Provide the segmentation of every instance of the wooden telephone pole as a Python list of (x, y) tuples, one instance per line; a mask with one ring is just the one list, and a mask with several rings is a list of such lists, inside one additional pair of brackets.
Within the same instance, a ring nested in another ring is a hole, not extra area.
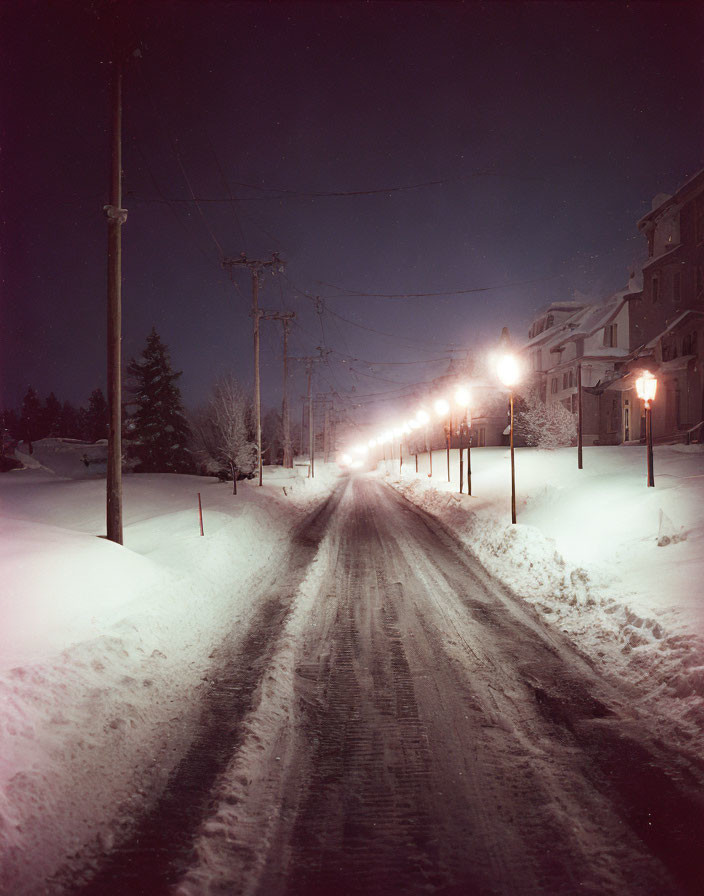
[(261, 320), (280, 320), (283, 325), (283, 384), (282, 407), (283, 451), (283, 468), (293, 469), (293, 454), (290, 433), (290, 423), (288, 397), (288, 328), (291, 321), (295, 316), (295, 312), (261, 312)]
[(116, 53), (112, 78), (111, 97), (112, 138), (111, 145), (111, 171), (109, 204), (103, 207), (108, 223), (107, 280), (107, 382), (109, 417), (106, 506), (107, 539), (123, 545), (122, 498), (121, 396), (121, 228), (127, 218), (127, 211), (122, 208), (122, 62)]
[(259, 324), (262, 314), (258, 305), (258, 300), (260, 277), (266, 268), (272, 268), (283, 272), (283, 263), (276, 252), (272, 253), (272, 259), (266, 261), (262, 260), (248, 259), (244, 251), (238, 259), (223, 258), (222, 266), (231, 270), (236, 267), (245, 267), (249, 269), (252, 277), (252, 308), (254, 352), (254, 392), (255, 422), (257, 449), (257, 460), (259, 475), (259, 486), (263, 485), (262, 467), (261, 399), (260, 392), (260, 364), (259, 360), (260, 348), (260, 331)]
[(312, 386), (312, 381), (313, 363), (321, 361), (330, 353), (319, 346), (318, 348), (319, 356), (296, 357), (291, 359), (292, 360), (305, 362), (306, 366), (307, 380), (307, 395), (309, 426), (309, 478), (314, 478), (314, 457), (315, 451), (314, 428), (314, 416)]

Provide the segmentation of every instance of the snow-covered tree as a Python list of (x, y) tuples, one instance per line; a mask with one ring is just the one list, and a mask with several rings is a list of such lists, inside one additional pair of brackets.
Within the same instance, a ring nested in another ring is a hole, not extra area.
[(536, 389), (531, 389), (525, 397), (525, 403), (517, 415), (516, 426), (527, 445), (550, 450), (575, 444), (577, 433), (575, 416), (559, 402), (544, 403)]
[(190, 472), (193, 468), (193, 461), (189, 446), (191, 434), (184, 414), (180, 392), (176, 382), (182, 373), (172, 371), (168, 350), (153, 327), (147, 339), (147, 343), (141, 357), (130, 361), (127, 371), (132, 381), (128, 387), (134, 396), (132, 404), (137, 408), (131, 418), (133, 441), (132, 449), (138, 461), (136, 472)]
[(196, 457), (208, 473), (217, 474), (225, 468), (233, 477), (233, 494), (237, 493), (237, 475), (248, 475), (255, 469), (257, 458), (256, 444), (251, 439), (249, 424), (251, 400), (238, 381), (231, 375), (220, 379), (214, 386), (208, 404), (194, 416), (193, 427)]

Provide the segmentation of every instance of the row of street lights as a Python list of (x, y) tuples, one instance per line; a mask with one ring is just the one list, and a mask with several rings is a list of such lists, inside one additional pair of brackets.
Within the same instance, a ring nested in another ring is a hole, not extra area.
[[(445, 421), (444, 428), (446, 438), (448, 483), (450, 479), (450, 458), (453, 408), (457, 414), (457, 430), (459, 438), (460, 494), (464, 489), (463, 436), (467, 434), (467, 493), (471, 496), (471, 393), (469, 387), (461, 385), (455, 389), (452, 403), (445, 397), (436, 398), (433, 406), (437, 419)], [(428, 435), (431, 416), (426, 409), (421, 407), (413, 418), (407, 420), (401, 425), (385, 431), (365, 444), (361, 443), (354, 446), (349, 454), (343, 454), (341, 459), (343, 464), (358, 468), (364, 464), (362, 459), (371, 450), (381, 447), (385, 455), (386, 444), (390, 445), (392, 461), (394, 440), (398, 440), (400, 469), (403, 465), (403, 437), (423, 427), (425, 433), (425, 440), (429, 456), (429, 477), (432, 477), (432, 449)], [(504, 327), (501, 340), (502, 347), (494, 362), (496, 375), (509, 392), (509, 438), (511, 481), (511, 519), (513, 525), (517, 522), (516, 503), (514, 438), (514, 388), (520, 381), (522, 372), (519, 360), (511, 350), (508, 332)], [(658, 380), (646, 369), (635, 382), (638, 397), (644, 401), (646, 428), (647, 456), (647, 483), (650, 488), (654, 485), (652, 430), (652, 411), (651, 404), (655, 397)], [(581, 443), (579, 454), (581, 461)]]
[[(455, 415), (459, 440), (460, 482), (460, 493), (464, 492), (464, 437), (467, 437), (467, 458), (466, 475), (468, 496), (472, 494), (471, 477), (471, 392), (467, 385), (459, 385), (450, 398), (438, 397), (432, 406), (437, 419), (443, 421), (446, 440), (448, 483), (451, 479), (450, 462), (451, 441), (453, 432), (453, 410)], [(403, 438), (418, 429), (424, 429), (426, 445), (429, 455), (429, 477), (432, 477), (432, 449), (428, 436), (431, 414), (424, 408), (420, 408), (415, 416), (398, 426), (384, 431), (366, 443), (359, 443), (341, 457), (342, 463), (356, 469), (363, 465), (363, 459), (369, 451), (381, 447), (385, 458), (386, 445), (390, 445), (391, 458), (393, 461), (393, 443), (398, 440), (400, 469), (403, 465)], [(516, 522), (514, 431), (514, 387), (520, 379), (521, 370), (518, 358), (507, 348), (508, 335), (505, 329), (501, 339), (505, 347), (496, 360), (495, 365), (497, 377), (509, 389), (510, 405), (510, 438), (512, 523)]]

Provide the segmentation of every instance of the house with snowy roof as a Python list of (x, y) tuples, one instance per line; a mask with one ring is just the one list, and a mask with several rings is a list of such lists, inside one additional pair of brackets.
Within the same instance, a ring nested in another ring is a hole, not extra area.
[(528, 341), (524, 348), (532, 374), (533, 385), (546, 403), (560, 402), (575, 415), (578, 410), (578, 386), (581, 371), (584, 444), (612, 444), (623, 440), (620, 413), (610, 407), (607, 413), (603, 411), (600, 393), (588, 391), (597, 384), (614, 379), (617, 365), (629, 356), (629, 311), (631, 299), (639, 292), (634, 279), (627, 288), (615, 294), (602, 304), (582, 302), (555, 302), (543, 309), (531, 324)]
[(659, 194), (653, 199), (651, 211), (638, 221), (638, 227), (647, 239), (648, 259), (643, 266), (643, 288), (638, 300), (633, 302), (630, 311), (630, 356), (621, 367), (621, 375), (606, 387), (612, 397), (618, 392), (624, 417), (633, 417), (638, 409), (638, 422), (626, 429), (625, 440), (643, 437), (642, 406), (635, 393), (635, 380), (642, 369), (649, 369), (658, 379), (658, 388), (652, 416), (654, 438), (660, 442), (685, 441), (701, 441), (704, 416), (704, 168), (671, 195)]
[(635, 380), (644, 368), (658, 376), (658, 389), (653, 414), (653, 431), (656, 441), (701, 441), (704, 417), (704, 168), (671, 195), (659, 194), (653, 200), (651, 211), (638, 221), (638, 228), (647, 238), (648, 258), (642, 269), (642, 285), (634, 274), (627, 287), (599, 305), (583, 302), (554, 303), (541, 311), (532, 323), (524, 350), (529, 359), (534, 383), (545, 401), (559, 401), (576, 414), (578, 401), (578, 365), (581, 369), (584, 444), (612, 444), (644, 438), (643, 407), (635, 391)]

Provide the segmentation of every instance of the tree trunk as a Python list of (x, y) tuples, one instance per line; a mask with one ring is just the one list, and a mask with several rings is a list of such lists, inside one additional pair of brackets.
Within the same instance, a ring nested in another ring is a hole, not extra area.
[(237, 495), (237, 470), (235, 466), (231, 463), (231, 467), (233, 478), (233, 495)]

